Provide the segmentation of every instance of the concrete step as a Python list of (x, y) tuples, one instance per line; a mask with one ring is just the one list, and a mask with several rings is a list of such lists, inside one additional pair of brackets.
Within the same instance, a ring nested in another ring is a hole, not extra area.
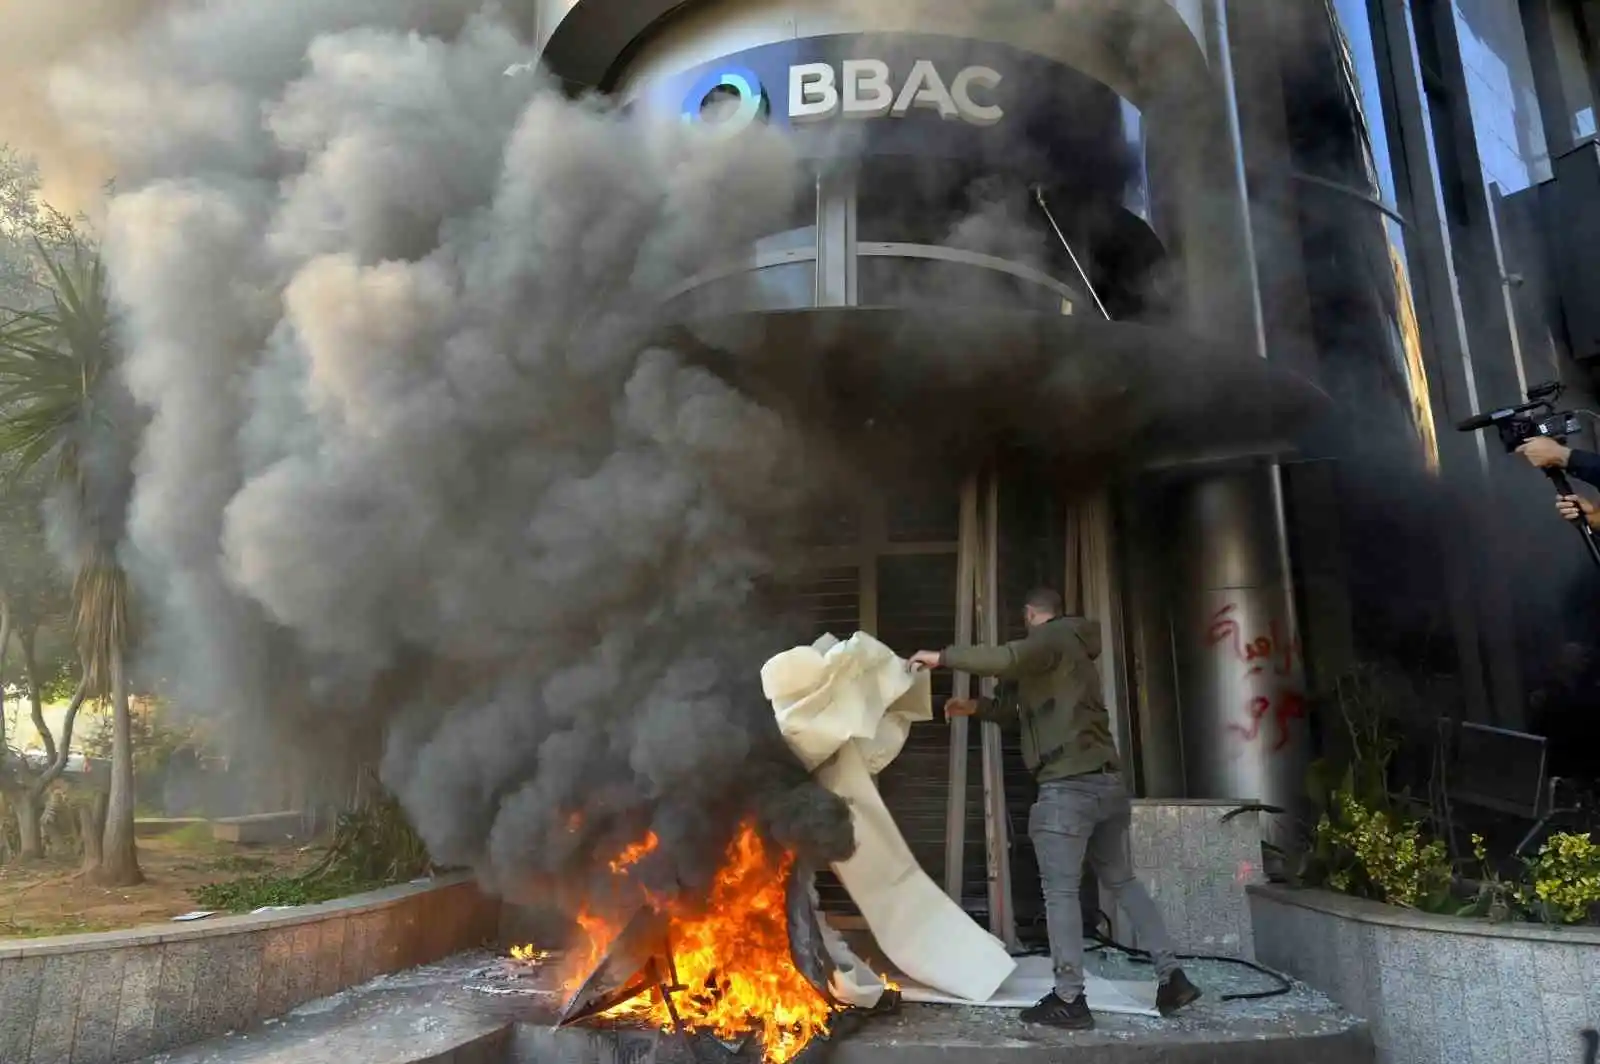
[[(725, 1056), (716, 1050), (695, 1054), (685, 1040), (652, 1031), (617, 1027), (552, 1029), (561, 996), (552, 971), (531, 970), (480, 953), (385, 978), (300, 1008), (282, 1021), (149, 1060), (145, 1064), (703, 1064)], [(1254, 1001), (1222, 1001), (1223, 994), (1264, 989), (1272, 984), (1247, 969), (1200, 961), (1187, 968), (1208, 995), (1180, 1016), (1165, 1020), (1101, 1015), (1093, 1032), (1074, 1033), (1023, 1027), (1012, 1010), (907, 1005), (898, 1015), (870, 1019), (849, 1034), (802, 1056), (795, 1064), (1053, 1064), (1066, 1059), (1085, 1064), (1371, 1064), (1376, 1057), (1366, 1025), (1302, 985), (1280, 996)], [(1108, 977), (1129, 977), (1115, 959), (1095, 959)], [(743, 1064), (749, 1057), (726, 1055), (727, 1064)]]
[[(1226, 1004), (1202, 1007), (1165, 1021), (1122, 1016), (1098, 1016), (1095, 1031), (1065, 1032), (1021, 1026), (1013, 1012), (996, 1009), (906, 1006), (899, 1015), (871, 1020), (851, 1035), (800, 1059), (801, 1064), (1013, 1064), (1154, 1064), (1374, 1064), (1375, 1052), (1364, 1023), (1290, 999), (1269, 1009), (1259, 1006), (1231, 1012)], [(521, 1023), (515, 1031), (508, 1064), (592, 1064), (596, 1061), (626, 1061), (632, 1064), (689, 1064), (697, 1059), (678, 1039), (646, 1031), (578, 1028), (556, 1031), (537, 1023)]]
[[(1165, 1019), (1101, 1014), (1092, 1032), (1073, 1033), (1022, 1026), (1014, 1009), (906, 1005), (898, 1015), (867, 1019), (851, 1032), (798, 1058), (796, 1064), (1051, 1064), (1070, 1059), (1075, 1064), (1353, 1064), (1374, 1064), (1375, 1052), (1367, 1025), (1306, 986), (1293, 984), (1285, 994), (1254, 1000), (1224, 1000), (1226, 995), (1255, 993), (1275, 988), (1274, 979), (1241, 966), (1217, 961), (1188, 962), (1185, 968), (1206, 996), (1178, 1016)], [(595, 1064), (600, 1061), (633, 1064), (702, 1064), (723, 1059), (712, 1043), (696, 1055), (681, 1039), (650, 1031), (603, 1027), (550, 1028), (557, 996), (537, 993), (540, 977), (509, 966), (476, 979), (477, 987), (498, 991), (499, 1006), (518, 1018), (507, 1064)], [(1149, 979), (1151, 970), (1117, 954), (1094, 954), (1086, 959), (1091, 970), (1109, 979)], [(743, 1054), (725, 1064), (745, 1064)]]
[(145, 1058), (140, 1064), (506, 1064), (513, 1027), (510, 1017), (461, 1006), (474, 1003), (461, 988), (473, 972), (494, 958), (469, 956), (379, 979), (298, 1008), (284, 1018), (183, 1049)]

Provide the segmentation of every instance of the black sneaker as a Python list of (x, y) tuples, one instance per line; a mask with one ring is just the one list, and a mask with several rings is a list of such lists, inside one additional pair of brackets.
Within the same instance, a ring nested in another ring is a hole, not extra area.
[(1156, 1005), (1159, 1013), (1163, 1016), (1169, 1016), (1191, 1004), (1201, 997), (1201, 992), (1187, 977), (1182, 969), (1175, 969), (1159, 987), (1156, 998)]
[(1088, 1030), (1094, 1028), (1094, 1018), (1082, 993), (1069, 1003), (1053, 992), (1034, 1005), (1023, 1010), (1020, 1017), (1023, 1023), (1048, 1026), (1069, 1030)]

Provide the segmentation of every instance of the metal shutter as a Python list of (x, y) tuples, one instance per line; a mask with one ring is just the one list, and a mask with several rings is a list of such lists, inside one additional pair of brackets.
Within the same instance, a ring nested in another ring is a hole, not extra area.
[[(921, 866), (938, 882), (942, 880), (945, 856), (945, 826), (948, 790), (949, 732), (942, 720), (914, 727), (901, 753), (878, 778), (880, 793)], [(905, 655), (917, 649), (939, 649), (949, 644), (955, 628), (955, 554), (888, 556), (878, 561), (879, 605), (879, 639)], [(942, 669), (933, 674), (934, 705), (940, 706), (951, 693), (951, 675)]]

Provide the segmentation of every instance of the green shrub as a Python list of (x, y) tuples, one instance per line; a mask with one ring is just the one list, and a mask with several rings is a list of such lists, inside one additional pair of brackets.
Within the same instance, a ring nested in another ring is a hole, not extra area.
[(243, 913), (264, 907), (313, 904), (417, 878), (434, 870), (426, 848), (394, 798), (382, 791), (363, 808), (341, 815), (328, 851), (313, 869), (296, 875), (269, 873), (207, 884), (191, 892), (197, 903), (209, 909)]
[(1453, 907), (1451, 898), (1452, 870), (1446, 846), (1440, 840), (1424, 841), (1420, 824), (1393, 811), (1369, 808), (1347, 790), (1336, 791), (1331, 809), (1321, 817), (1314, 832), (1315, 858), (1325, 873), (1325, 885), (1341, 892), (1401, 906), (1438, 912)]
[(1600, 849), (1587, 834), (1554, 834), (1547, 839), (1536, 856), (1528, 860), (1525, 882), (1520, 891), (1520, 897), (1524, 905), (1548, 922), (1574, 924), (1587, 922), (1600, 899)]

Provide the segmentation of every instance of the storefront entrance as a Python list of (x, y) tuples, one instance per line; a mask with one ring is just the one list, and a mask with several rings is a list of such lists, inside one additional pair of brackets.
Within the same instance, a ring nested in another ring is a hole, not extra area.
[[(1119, 741), (1130, 752), (1112, 567), (1109, 510), (1097, 496), (1071, 497), (1045, 463), (1012, 455), (961, 481), (903, 483), (861, 499), (832, 523), (813, 549), (810, 572), (801, 590), (815, 634), (868, 631), (902, 655), (959, 641), (995, 642), (1020, 636), (1020, 602), (1032, 586), (1060, 588), (1070, 611), (1108, 621), (1102, 667)], [(1008, 944), (1035, 945), (1044, 941), (1043, 901), (1026, 825), (1035, 790), (1014, 736), (1004, 736), (992, 725), (945, 724), (942, 718), (914, 730), (904, 750), (879, 779), (880, 790), (922, 867)], [(934, 677), (935, 712), (950, 695), (990, 693), (990, 684), (941, 672)], [(819, 884), (825, 908), (848, 923), (854, 908), (831, 876), (823, 875)]]

